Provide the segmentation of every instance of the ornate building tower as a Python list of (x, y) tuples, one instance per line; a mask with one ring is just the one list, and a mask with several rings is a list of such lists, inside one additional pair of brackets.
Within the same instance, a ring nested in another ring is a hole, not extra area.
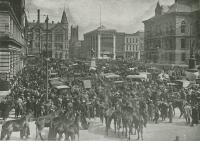
[(64, 29), (64, 39), (65, 43), (64, 47), (66, 50), (65, 58), (68, 59), (69, 57), (69, 45), (68, 30), (68, 21), (65, 10), (64, 9), (62, 16), (61, 23)]

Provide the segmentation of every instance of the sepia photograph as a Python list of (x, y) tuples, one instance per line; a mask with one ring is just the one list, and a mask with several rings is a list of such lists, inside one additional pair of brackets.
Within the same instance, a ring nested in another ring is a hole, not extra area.
[(200, 0), (0, 0), (0, 141), (79, 141), (200, 141), (200, 21)]

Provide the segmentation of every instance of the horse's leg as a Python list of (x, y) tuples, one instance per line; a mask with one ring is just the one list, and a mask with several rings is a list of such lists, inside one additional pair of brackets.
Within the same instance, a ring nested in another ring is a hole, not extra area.
[(129, 135), (128, 140), (130, 141), (131, 129), (131, 127), (129, 127)]
[(126, 134), (128, 134), (127, 131), (128, 130), (127, 127), (126, 125), (125, 130), (125, 137), (129, 136)]
[(78, 140), (79, 141), (79, 131), (77, 132)]
[(38, 128), (36, 124), (36, 141), (38, 137)]
[(10, 139), (12, 132), (13, 131), (11, 131), (7, 133), (7, 137), (6, 140), (10, 140)]
[(108, 117), (105, 117), (106, 129), (106, 134), (108, 137)]
[(3, 140), (5, 138), (6, 134), (5, 130), (3, 128), (1, 132), (1, 136), (0, 140)]
[(143, 126), (140, 130), (141, 134), (141, 138), (143, 141)]
[(58, 133), (59, 135), (59, 139), (57, 140), (61, 141), (62, 137), (62, 133)]
[(179, 108), (180, 112), (180, 117), (178, 118), (181, 118), (183, 114), (183, 109), (181, 108)]
[(23, 139), (25, 132), (26, 131), (22, 130), (20, 132), (20, 138)]
[(115, 135), (116, 133), (116, 127), (117, 121), (116, 123), (116, 118), (114, 118), (114, 125)]
[(39, 133), (40, 139), (43, 141), (44, 139), (42, 136), (41, 131), (40, 129)]
[(138, 138), (137, 137), (138, 141), (140, 138), (140, 134), (139, 127), (137, 128)]

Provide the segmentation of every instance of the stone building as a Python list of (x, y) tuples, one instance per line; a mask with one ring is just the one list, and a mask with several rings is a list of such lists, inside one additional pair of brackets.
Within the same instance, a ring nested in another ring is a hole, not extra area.
[(25, 0), (0, 0), (0, 79), (8, 80), (11, 79), (22, 69), (23, 65), (22, 57), (23, 53), (23, 49), (24, 51), (26, 47), (25, 37), (24, 35), (25, 25)]
[(147, 62), (151, 62), (164, 65), (172, 64), (179, 65), (183, 65), (188, 63), (188, 60), (193, 51), (199, 47), (199, 20), (200, 0), (175, 0), (174, 4), (168, 6), (162, 5), (158, 2), (155, 11), (155, 16), (149, 19), (144, 21), (145, 30), (144, 41), (145, 59)]
[(124, 58), (127, 59), (140, 60), (141, 58), (141, 54), (143, 53), (142, 50), (143, 52), (144, 33), (142, 32), (138, 32), (140, 31), (137, 32), (133, 34), (125, 34), (125, 44), (124, 48), (125, 46)]
[(29, 22), (28, 33), (29, 46), (28, 51), (29, 55), (35, 55), (37, 56), (46, 54), (46, 43), (47, 45), (48, 57), (53, 58), (64, 60), (69, 58), (69, 48), (68, 29), (68, 21), (65, 10), (64, 10), (62, 15), (61, 22), (55, 23), (54, 21), (50, 22), (48, 22), (48, 33), (47, 31), (47, 24), (45, 23), (41, 23), (40, 20), (40, 10), (38, 10), (38, 18), (36, 22), (34, 21), (30, 23)]
[(78, 28), (79, 30), (78, 26), (71, 26), (71, 35), (70, 39), (69, 52), (70, 59), (78, 59), (80, 58), (81, 50), (82, 45), (80, 40), (79, 39), (79, 32)]
[(113, 29), (107, 29), (106, 27), (102, 26), (100, 26), (100, 27), (94, 30), (84, 34), (84, 45), (83, 49), (86, 54), (85, 53), (86, 58), (91, 58), (92, 56), (92, 52), (94, 53), (93, 55), (98, 59), (110, 59), (123, 58), (124, 50), (124, 38), (125, 34), (124, 33), (120, 33)]

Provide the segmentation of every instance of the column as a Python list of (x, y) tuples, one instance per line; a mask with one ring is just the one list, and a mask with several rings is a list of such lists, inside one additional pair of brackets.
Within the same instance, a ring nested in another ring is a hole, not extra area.
[(116, 35), (114, 33), (113, 38), (113, 59), (116, 60)]
[(97, 55), (98, 53), (97, 58), (100, 59), (101, 57), (101, 36), (99, 32), (98, 37), (98, 50)]

